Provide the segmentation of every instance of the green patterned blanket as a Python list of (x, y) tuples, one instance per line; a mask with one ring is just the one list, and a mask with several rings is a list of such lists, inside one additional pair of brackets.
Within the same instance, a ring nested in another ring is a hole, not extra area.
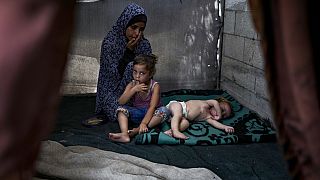
[(191, 124), (188, 129), (182, 132), (190, 138), (186, 140), (177, 139), (162, 133), (170, 128), (170, 124), (164, 123), (157, 128), (150, 130), (148, 133), (137, 135), (135, 139), (135, 144), (151, 144), (174, 145), (180, 144), (191, 145), (206, 145), (229, 144), (241, 143), (264, 142), (276, 142), (276, 132), (272, 127), (270, 121), (266, 119), (262, 119), (259, 115), (241, 104), (225, 91), (221, 90), (176, 90), (162, 93), (162, 102), (165, 106), (170, 100), (175, 100), (186, 101), (192, 99), (198, 99), (202, 100), (209, 99), (215, 99), (219, 97), (223, 97), (230, 101), (232, 105), (234, 116), (222, 121), (222, 123), (235, 127), (235, 132), (231, 134), (225, 132), (217, 129), (205, 122), (196, 122)]

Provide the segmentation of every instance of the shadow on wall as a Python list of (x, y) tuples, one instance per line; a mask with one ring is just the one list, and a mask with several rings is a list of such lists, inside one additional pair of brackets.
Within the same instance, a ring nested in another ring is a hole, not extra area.
[[(217, 86), (220, 66), (217, 60), (217, 47), (220, 30), (222, 25), (219, 14), (219, 5), (217, 0), (204, 0), (200, 1), (194, 0), (164, 0), (160, 1), (152, 0), (147, 1), (139, 0), (132, 1), (122, 0), (117, 1), (100, 1), (92, 3), (77, 3), (76, 14), (76, 26), (70, 53), (73, 57), (82, 57), (81, 59), (73, 58), (71, 64), (68, 68), (64, 83), (62, 92), (71, 94), (84, 93), (94, 93), (97, 80), (91, 78), (98, 78), (92, 74), (98, 73), (99, 67), (100, 53), (101, 42), (106, 34), (111, 28), (125, 6), (131, 2), (135, 2), (145, 8), (148, 16), (148, 22), (145, 32), (145, 36), (150, 40), (154, 54), (158, 55), (159, 59), (157, 66), (157, 73), (154, 78), (161, 83), (162, 91), (185, 88), (192, 89), (215, 89)], [(74, 69), (79, 66), (75, 63), (86, 64), (82, 67), (91, 69), (76, 70)], [(86, 76), (82, 73), (90, 73)], [(81, 72), (81, 75), (76, 74)]]

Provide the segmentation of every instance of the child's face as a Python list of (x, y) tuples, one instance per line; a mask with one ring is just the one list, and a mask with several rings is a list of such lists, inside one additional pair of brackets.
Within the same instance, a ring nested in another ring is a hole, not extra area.
[(133, 78), (134, 80), (139, 82), (140, 83), (149, 83), (151, 77), (150, 75), (150, 71), (146, 69), (146, 65), (137, 64), (133, 66)]
[(231, 108), (229, 104), (225, 102), (221, 102), (219, 103), (221, 110), (221, 115), (222, 117), (220, 118), (226, 118), (230, 116), (231, 114)]
[[(228, 103), (222, 102), (220, 103), (219, 103), (221, 111), (221, 115), (220, 119), (226, 118), (230, 116), (231, 114), (231, 108)], [(211, 107), (210, 110), (210, 114), (217, 120), (219, 119), (216, 109), (213, 107)]]

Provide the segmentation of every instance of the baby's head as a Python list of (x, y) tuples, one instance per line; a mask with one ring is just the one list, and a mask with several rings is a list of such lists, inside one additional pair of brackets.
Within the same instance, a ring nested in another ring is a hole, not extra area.
[(136, 56), (133, 62), (133, 78), (137, 81), (142, 82), (150, 80), (154, 75), (156, 71), (156, 69), (155, 65), (157, 62), (157, 58), (156, 56), (152, 54), (150, 55), (141, 54), (137, 56)]
[(221, 111), (221, 118), (219, 119), (223, 119), (231, 117), (233, 115), (232, 106), (230, 102), (224, 98), (223, 97), (219, 97), (221, 98), (216, 99), (219, 103)]

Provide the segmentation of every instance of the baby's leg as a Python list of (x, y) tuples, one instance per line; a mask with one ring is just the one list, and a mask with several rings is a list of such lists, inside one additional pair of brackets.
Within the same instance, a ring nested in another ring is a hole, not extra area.
[(183, 117), (180, 123), (179, 130), (182, 132), (186, 130), (189, 126), (190, 125), (189, 121), (185, 118)]
[[(189, 122), (186, 118), (183, 117), (180, 123), (179, 128), (180, 132), (182, 132), (188, 128), (190, 123)], [(168, 135), (168, 136), (172, 136), (172, 129), (170, 129), (164, 132), (164, 133)]]
[(184, 134), (179, 131), (179, 126), (182, 119), (183, 118), (182, 113), (182, 107), (180, 103), (176, 102), (175, 102), (171, 104), (170, 104), (169, 108), (173, 116), (172, 117), (171, 122), (172, 136), (176, 138), (183, 139), (188, 139), (188, 137), (184, 135)]
[(123, 112), (120, 111), (118, 114), (118, 120), (121, 132), (122, 133), (109, 133), (109, 139), (113, 140), (111, 141), (124, 142), (130, 142), (130, 138), (128, 132), (128, 119)]

